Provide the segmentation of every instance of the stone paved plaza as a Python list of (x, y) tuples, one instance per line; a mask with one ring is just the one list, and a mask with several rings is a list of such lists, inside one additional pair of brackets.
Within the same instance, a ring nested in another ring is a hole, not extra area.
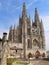
[(31, 61), (31, 64), (29, 65), (33, 64), (31, 65), (49, 65), (49, 61), (41, 60), (34, 60), (36, 61)]

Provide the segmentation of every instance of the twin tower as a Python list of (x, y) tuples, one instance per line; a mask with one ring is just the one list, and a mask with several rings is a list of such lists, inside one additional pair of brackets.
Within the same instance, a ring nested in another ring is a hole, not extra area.
[(35, 18), (34, 16), (34, 22), (33, 20), (31, 25), (31, 21), (30, 16), (27, 16), (26, 7), (25, 3), (23, 4), (22, 15), (19, 19), (19, 24), (16, 28), (14, 25), (14, 29), (12, 26), (10, 27), (9, 36), (8, 38), (11, 43), (14, 44), (14, 43), (19, 44), (23, 44), (24, 56), (25, 57), (29, 52), (33, 53), (37, 50), (41, 51), (39, 52), (44, 52), (45, 48), (45, 38), (43, 25), (42, 20), (39, 20), (38, 11), (37, 13), (37, 8), (35, 8), (35, 16), (34, 14)]

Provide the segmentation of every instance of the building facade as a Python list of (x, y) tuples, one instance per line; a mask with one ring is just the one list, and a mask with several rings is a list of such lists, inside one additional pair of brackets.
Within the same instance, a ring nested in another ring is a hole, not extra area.
[(34, 22), (33, 20), (31, 25), (31, 21), (30, 16), (27, 15), (26, 6), (24, 2), (23, 6), (22, 11), (22, 15), (23, 16), (19, 17), (19, 24), (17, 28), (14, 26), (13, 30), (11, 25), (11, 28), (10, 26), (9, 37), (9, 41), (11, 41), (13, 43), (19, 44), (20, 42), (23, 46), (24, 54), (24, 58), (29, 52), (34, 53), (36, 50), (43, 51), (44, 53), (45, 49), (45, 38), (43, 24), (42, 20), (39, 19), (39, 17), (38, 12), (36, 7), (35, 9), (34, 20)]

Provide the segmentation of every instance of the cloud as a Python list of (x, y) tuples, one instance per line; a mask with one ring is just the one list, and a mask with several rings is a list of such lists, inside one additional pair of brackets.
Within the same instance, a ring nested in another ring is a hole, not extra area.
[(37, 2), (43, 2), (45, 0), (39, 0), (41, 1), (37, 0), (32, 0), (28, 2), (30, 3), (28, 4), (27, 5), (27, 9), (33, 4), (35, 4)]
[(27, 5), (27, 9), (29, 9), (33, 4), (33, 6), (37, 4), (38, 3), (39, 4), (43, 4), (41, 3), (46, 4), (47, 3), (48, 5), (48, 0), (29, 0), (29, 3)]
[(39, 0), (32, 0), (28, 2), (30, 3), (28, 4), (27, 5), (27, 9), (33, 4)]
[(32, 2), (28, 4), (26, 9), (27, 9), (33, 4), (33, 0)]
[(21, 6), (19, 6), (15, 8), (16, 10), (21, 8)]

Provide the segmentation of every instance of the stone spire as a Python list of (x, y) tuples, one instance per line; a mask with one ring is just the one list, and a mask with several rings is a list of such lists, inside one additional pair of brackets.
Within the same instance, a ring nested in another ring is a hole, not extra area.
[(16, 43), (16, 26), (14, 24), (13, 35), (13, 42)]
[(33, 26), (33, 18), (32, 20), (32, 28)]
[(37, 8), (35, 8), (35, 16), (34, 20), (37, 25), (38, 25), (39, 21), (39, 16), (37, 10)]
[(30, 16), (27, 18), (28, 22), (27, 20), (27, 24), (30, 28), (31, 24), (31, 20)]
[(26, 16), (26, 6), (24, 2), (23, 5), (22, 14), (22, 18), (24, 16)]
[(29, 14), (29, 16), (29, 22), (31, 19)]
[(14, 24), (14, 31), (16, 27)]
[(9, 41), (13, 42), (13, 30), (11, 25), (9, 33), (9, 38), (8, 36)]
[(35, 10), (35, 14), (34, 23), (37, 28), (37, 34), (40, 35), (40, 22), (38, 12), (36, 7)]
[(45, 48), (45, 39), (44, 30), (42, 20), (41, 18), (41, 32), (42, 42), (42, 46), (44, 50)]
[(42, 20), (41, 18), (41, 30), (42, 38), (44, 35), (44, 30)]

